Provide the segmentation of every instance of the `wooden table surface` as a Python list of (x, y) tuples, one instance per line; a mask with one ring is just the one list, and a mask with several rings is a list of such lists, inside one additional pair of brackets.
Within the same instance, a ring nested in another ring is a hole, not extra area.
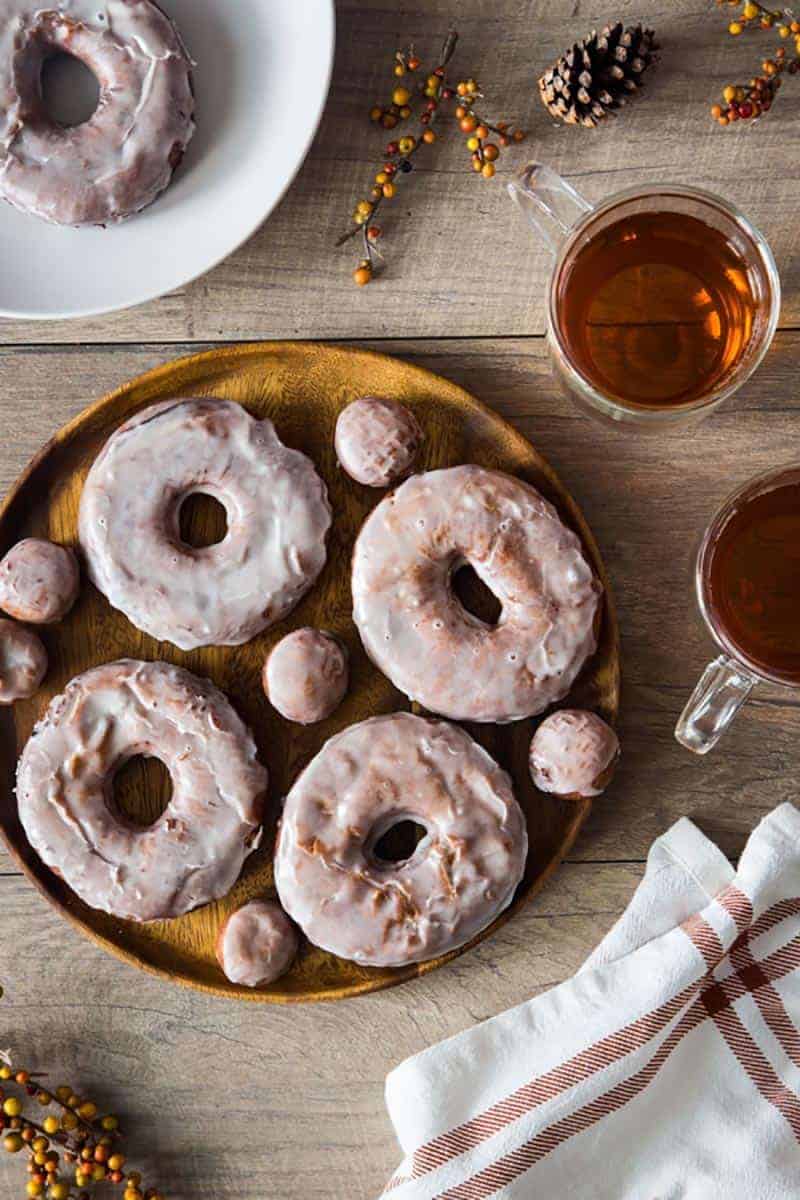
[[(612, 576), (623, 631), (622, 767), (561, 872), (536, 902), (486, 943), (441, 971), (386, 993), (332, 1006), (274, 1009), (227, 1003), (164, 984), (116, 962), (64, 924), (0, 852), (0, 982), (0, 1046), (9, 1045), (125, 1114), (146, 1163), (157, 1163), (160, 1181), (174, 1200), (361, 1200), (376, 1196), (399, 1158), (383, 1105), (383, 1076), (400, 1059), (569, 976), (619, 915), (640, 878), (648, 847), (678, 816), (689, 815), (734, 857), (758, 818), (795, 793), (800, 707), (797, 697), (763, 688), (715, 754), (702, 762), (678, 747), (671, 734), (683, 702), (712, 650), (693, 614), (688, 572), (694, 539), (719, 500), (748, 474), (799, 456), (794, 440), (800, 319), (797, 184), (800, 136), (792, 84), (761, 126), (723, 132), (708, 119), (708, 107), (726, 81), (750, 76), (761, 49), (723, 36), (725, 18), (709, 0), (618, 2), (613, 15), (645, 19), (660, 32), (664, 59), (642, 102), (595, 133), (553, 125), (534, 96), (534, 78), (568, 42), (603, 21), (609, 10), (577, 0), (460, 0), (458, 65), (481, 79), (492, 107), (526, 123), (534, 136), (502, 166), (534, 156), (551, 164), (594, 200), (634, 183), (660, 180), (704, 185), (737, 201), (771, 240), (786, 289), (780, 331), (764, 366), (742, 393), (695, 432), (642, 439), (592, 424), (555, 393), (542, 339), (545, 261), (508, 202), (500, 176), (490, 184), (471, 175), (460, 139), (424, 158), (385, 221), (389, 265), (383, 281), (358, 291), (349, 283), (352, 251), (332, 248), (385, 140), (364, 121), (365, 108), (388, 91), (387, 63), (395, 47), (412, 39), (420, 51), (437, 48), (455, 7), (447, 0), (397, 6), (378, 0), (339, 3), (339, 45), (330, 102), (312, 152), (293, 187), (267, 225), (227, 263), (177, 294), (128, 313), (76, 323), (0, 323), (0, 487), (6, 489), (44, 439), (88, 403), (131, 376), (197, 348), (243, 339), (314, 338), (350, 340), (408, 358), (458, 381), (517, 425), (558, 469), (592, 523)], [(0, 1160), (0, 1192), (21, 1194), (20, 1163)]]

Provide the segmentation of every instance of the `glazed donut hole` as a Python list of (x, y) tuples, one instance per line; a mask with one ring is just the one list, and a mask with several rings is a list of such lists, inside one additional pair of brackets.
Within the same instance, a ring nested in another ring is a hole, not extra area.
[(50, 624), (61, 620), (72, 607), (78, 595), (80, 580), (77, 558), (70, 549), (41, 539), (29, 538), (19, 542), (10, 549), (0, 562), (0, 608), (14, 618), (32, 624)]
[(18, 700), (30, 698), (36, 693), (47, 671), (48, 659), (44, 646), (36, 634), (13, 621), (0, 618), (0, 705), (9, 705)]
[(612, 780), (620, 753), (620, 747), (616, 732), (597, 714), (588, 710), (564, 709), (550, 715), (539, 726), (531, 742), (529, 763), (532, 781), (540, 791), (553, 794), (565, 799), (584, 799), (600, 795)]
[(393, 399), (374, 397), (363, 397), (352, 402), (341, 413), (337, 421), (335, 433), (335, 450), (342, 469), (355, 481), (369, 487), (386, 487), (409, 474), (413, 468), (422, 446), (423, 435), (417, 420), (408, 408)]
[(220, 928), (216, 944), (216, 958), (225, 976), (232, 983), (252, 988), (268, 985), (288, 971), (297, 955), (299, 947), (299, 938), (296, 930), (278, 902), (257, 899), (247, 903), (227, 917)]
[(306, 627), (292, 632), (279, 641), (268, 656), (263, 670), (262, 683), (265, 694), (275, 709), (286, 719), (304, 725), (314, 724), (327, 718), (336, 710), (346, 694), (349, 680), (348, 655), (346, 649), (335, 636), (324, 631)]

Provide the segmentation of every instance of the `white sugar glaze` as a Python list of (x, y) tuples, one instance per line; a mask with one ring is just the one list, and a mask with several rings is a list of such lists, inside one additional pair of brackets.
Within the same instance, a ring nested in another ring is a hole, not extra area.
[(608, 784), (620, 751), (619, 742), (616, 733), (601, 717), (591, 711), (564, 709), (550, 715), (539, 726), (532, 740), (530, 751), (530, 769), (534, 784), (542, 791), (565, 797), (590, 797), (600, 795)]
[[(526, 825), (508, 776), (460, 727), (397, 712), (354, 725), (328, 741), (295, 782), (284, 805), (275, 857), (275, 880), (282, 905), (314, 945), (362, 964), (397, 967), (431, 958), (461, 946), (487, 926), (510, 903), (523, 874), (527, 850)], [(377, 859), (373, 847), (391, 827), (408, 818), (424, 826), (428, 832), (409, 859), (396, 864)]]
[(0, 609), (19, 620), (35, 624), (49, 624), (61, 620), (75, 603), (79, 588), (79, 571), (76, 557), (70, 549), (44, 540), (29, 538), (21, 541), (12, 547), (0, 562)]
[[(209, 682), (172, 665), (124, 660), (95, 668), (76, 678), (55, 698), (24, 748), (17, 770), (17, 796), (20, 820), (35, 851), (88, 905), (126, 919), (144, 921), (177, 916), (227, 893), (237, 880), (245, 859), (258, 842), (267, 774), (257, 759), (252, 737), (223, 694)], [(169, 805), (151, 827), (137, 827), (116, 811), (112, 796), (113, 775), (136, 754), (158, 757), (170, 771), (173, 790)]]
[[(176, 28), (153, 0), (59, 0), (51, 6), (30, 0), (0, 0), (0, 195), (19, 208), (59, 225), (105, 224), (119, 221), (146, 207), (167, 187), (194, 131), (194, 100), (191, 81), (191, 60)], [(43, 62), (54, 53), (66, 52), (82, 60), (95, 74), (100, 88), (98, 109), (86, 123), (62, 128), (51, 120), (42, 103), (40, 81)]]
[[(432, 711), (454, 719), (504, 723), (537, 714), (566, 695), (586, 659), (595, 651), (602, 590), (583, 554), (578, 536), (563, 525), (554, 508), (532, 486), (510, 476), (470, 464), (413, 476), (379, 504), (365, 522), (355, 545), (352, 578), (354, 617), (367, 653), (399, 690)], [(503, 606), (497, 624), (490, 627), (466, 611), (452, 592), (451, 576), (463, 564), (468, 562)]]
[(9, 705), (18, 700), (30, 697), (37, 691), (47, 671), (48, 661), (44, 646), (36, 634), (13, 621), (0, 618), (0, 705)]
[(253, 988), (268, 984), (283, 975), (289, 968), (297, 953), (299, 940), (295, 929), (279, 905), (275, 901), (254, 900), (244, 905), (229, 916), (221, 927), (217, 940), (216, 953), (223, 972), (231, 982)]
[[(285, 616), (314, 582), (326, 561), (325, 539), (332, 518), (326, 488), (308, 457), (283, 445), (270, 421), (256, 421), (237, 403), (208, 398), (165, 401), (142, 411), (113, 434), (92, 466), (80, 501), (79, 534), (93, 582), (139, 629), (188, 651), (201, 645), (240, 645)], [(182, 501), (195, 491), (212, 495), (226, 507), (228, 535), (217, 544), (197, 550), (180, 542), (179, 514)]]

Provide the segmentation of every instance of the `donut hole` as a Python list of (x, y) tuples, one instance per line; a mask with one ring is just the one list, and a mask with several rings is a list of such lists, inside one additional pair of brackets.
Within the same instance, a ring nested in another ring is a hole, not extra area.
[(227, 513), (224, 505), (216, 497), (204, 492), (192, 492), (182, 499), (178, 515), (180, 540), (184, 545), (194, 549), (205, 549), (221, 543), (227, 535), (228, 531)]
[(144, 754), (137, 754), (127, 759), (117, 770), (111, 784), (111, 809), (114, 814), (128, 824), (138, 828), (148, 828), (155, 824), (169, 805), (172, 797), (172, 783), (170, 772), (160, 759)]
[(379, 865), (396, 865), (410, 860), (414, 855), (420, 843), (428, 834), (427, 828), (410, 818), (403, 818), (393, 824), (380, 835), (372, 847), (372, 855)]
[(42, 64), (40, 80), (40, 88), (43, 106), (48, 118), (55, 124), (67, 128), (81, 125), (89, 121), (97, 110), (100, 98), (100, 84), (95, 74), (85, 62), (71, 54), (58, 50), (48, 56)]
[(487, 626), (495, 626), (501, 617), (502, 606), (499, 600), (480, 578), (470, 563), (463, 563), (456, 568), (451, 577), (452, 591), (464, 610)]

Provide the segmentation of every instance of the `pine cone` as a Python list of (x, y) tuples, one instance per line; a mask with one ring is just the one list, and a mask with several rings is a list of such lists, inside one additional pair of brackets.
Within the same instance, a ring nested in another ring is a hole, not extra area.
[(647, 68), (658, 60), (658, 50), (653, 31), (644, 29), (642, 25), (625, 29), (622, 22), (605, 27), (599, 35), (594, 30), (590, 36), (567, 51), (539, 80), (539, 89), (543, 103), (551, 114), (567, 123), (594, 127), (608, 115), (621, 107), (643, 87), (642, 77)]

